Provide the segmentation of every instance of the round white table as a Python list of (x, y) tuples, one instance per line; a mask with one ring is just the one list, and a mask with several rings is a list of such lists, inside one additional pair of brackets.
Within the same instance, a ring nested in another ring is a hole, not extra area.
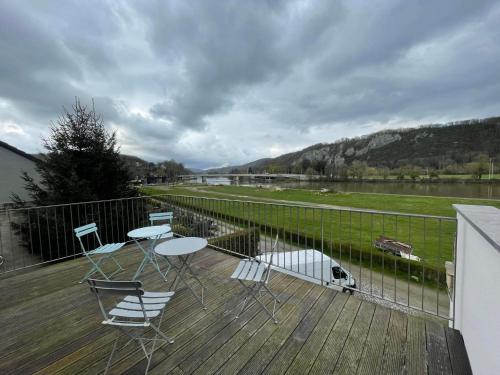
[[(203, 284), (193, 271), (190, 266), (191, 261), (195, 253), (205, 248), (208, 244), (206, 239), (195, 237), (185, 237), (170, 240), (157, 245), (154, 249), (156, 254), (165, 257), (170, 266), (176, 270), (176, 276), (170, 288), (171, 291), (175, 291), (179, 282), (182, 281), (191, 292), (196, 299), (200, 302), (204, 309), (206, 309), (203, 298), (204, 294), (203, 292), (204, 288)], [(187, 271), (199, 284), (201, 288), (201, 297), (197, 294), (191, 286), (186, 282), (185, 277)], [(176, 257), (180, 260), (180, 265), (176, 265), (169, 260), (168, 257)]]
[[(157, 242), (160, 237), (165, 234), (171, 232), (171, 227), (167, 224), (164, 225), (150, 226), (146, 227), (138, 228), (128, 232), (127, 236), (133, 239), (137, 245), (144, 253), (144, 257), (140, 265), (133, 278), (134, 281), (138, 277), (145, 267), (148, 262), (152, 264), (159, 273), (165, 280), (165, 276), (162, 272), (156, 259), (154, 249)], [(147, 239), (151, 240), (149, 248), (147, 249), (144, 248), (139, 241), (141, 239)]]

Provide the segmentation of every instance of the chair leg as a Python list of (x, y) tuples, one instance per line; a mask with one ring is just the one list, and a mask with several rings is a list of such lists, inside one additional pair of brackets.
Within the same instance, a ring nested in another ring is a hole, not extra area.
[(274, 308), (272, 313), (268, 310), (266, 306), (260, 301), (254, 293), (251, 293), (251, 297), (254, 298), (257, 303), (262, 307), (274, 322), (276, 324), (278, 323), (277, 319), (275, 317), (274, 312)]
[(110, 259), (116, 264), (118, 268), (112, 273), (108, 276), (108, 279), (112, 277), (116, 274), (124, 270), (124, 269), (112, 255), (110, 255), (106, 257), (105, 256), (104, 260), (108, 260)]
[(264, 284), (263, 287), (274, 299), (277, 303), (281, 303), (281, 302), (278, 298), (267, 286), (267, 285)]
[(121, 265), (114, 257), (115, 256), (110, 255), (109, 258), (111, 258), (118, 267), (118, 270), (114, 272), (118, 272), (124, 270), (124, 269)]
[(239, 317), (243, 312), (246, 306), (246, 304), (248, 299), (248, 295), (246, 295), (244, 299), (241, 303), (242, 305), (239, 312), (236, 314), (235, 318), (238, 319)]
[[(92, 263), (92, 267), (78, 283), (82, 283), (89, 278), (92, 274), (96, 273), (100, 273), (104, 279), (109, 280), (113, 276), (119, 272), (124, 270), (124, 269), (115, 258), (111, 255), (106, 256), (102, 257), (95, 262), (88, 254), (87, 256), (88, 260)], [(112, 273), (109, 276), (105, 274), (101, 267), (105, 261), (109, 260), (110, 259), (116, 264), (118, 268)]]
[(143, 341), (143, 338), (139, 338), (141, 337), (137, 338), (137, 341), (139, 345), (145, 354), (145, 356), (148, 360), (148, 364), (147, 367), (149, 367), (149, 363), (152, 357), (152, 353), (148, 353), (147, 349)]
[(257, 294), (261, 295), (260, 294), (262, 287), (264, 287), (268, 290), (264, 284), (257, 283), (250, 287), (246, 285), (242, 280), (238, 280), (243, 287), (245, 288), (246, 292), (245, 298), (242, 307), (239, 312), (236, 316), (237, 319), (244, 310), (247, 303), (248, 297), (252, 297), (260, 305), (276, 324), (279, 323), (275, 317), (275, 311), (276, 301), (280, 302), (279, 301), (274, 294), (269, 291), (273, 297), (274, 301), (273, 312), (270, 312), (268, 308), (263, 304), (257, 296)]
[(103, 262), (104, 258), (98, 259), (100, 260), (95, 261), (89, 256), (87, 255), (88, 260), (92, 263), (92, 267), (79, 282), (80, 284), (87, 280), (91, 275), (98, 272), (107, 280), (109, 280), (108, 276), (104, 274), (100, 267), (101, 263)]
[(104, 375), (106, 375), (108, 371), (111, 366), (112, 362), (112, 359), (116, 350), (119, 339), (119, 336), (118, 336), (115, 341), (113, 345), (113, 347), (109, 357), (107, 363), (104, 373)]
[(162, 277), (166, 280), (167, 280), (167, 276), (170, 271), (172, 267), (170, 263), (167, 258), (168, 257), (158, 256), (155, 254), (154, 254), (158, 268), (161, 270), (160, 263), (159, 261), (158, 263), (158, 258), (162, 259), (166, 264), (167, 266), (167, 268), (165, 272), (162, 271), (159, 272), (164, 276)]
[(148, 373), (152, 358), (154, 350), (155, 349), (153, 349), (149, 356), (146, 356), (147, 360), (147, 363), (146, 368), (144, 374), (147, 375)]
[[(244, 281), (238, 280), (242, 286), (244, 290), (244, 298), (242, 302), (241, 303), (242, 305), (239, 312), (236, 314), (235, 318), (238, 319), (239, 317), (243, 312), (246, 306), (246, 304), (248, 300), (249, 295), (251, 294), (252, 290), (253, 287), (249, 287), (243, 282)], [(238, 303), (237, 307), (239, 305)]]
[(166, 341), (171, 344), (175, 343), (174, 342), (174, 339), (167, 336), (162, 332), (159, 328), (152, 324), (150, 324), (151, 328)]

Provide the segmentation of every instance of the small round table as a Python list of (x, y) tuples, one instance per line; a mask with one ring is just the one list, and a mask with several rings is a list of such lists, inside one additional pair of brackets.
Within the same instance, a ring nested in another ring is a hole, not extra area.
[[(191, 292), (196, 299), (200, 302), (204, 309), (206, 309), (203, 298), (204, 294), (203, 292), (204, 288), (203, 284), (193, 271), (190, 266), (191, 261), (195, 253), (205, 248), (208, 244), (206, 239), (195, 237), (184, 237), (170, 240), (157, 245), (154, 249), (155, 253), (164, 257), (172, 268), (176, 269), (176, 276), (170, 288), (171, 291), (175, 291), (178, 284), (181, 280)], [(201, 288), (201, 298), (186, 281), (184, 277), (187, 271), (199, 284)], [(176, 265), (167, 259), (174, 256), (180, 260), (180, 265)]]
[[(134, 240), (137, 245), (144, 253), (144, 257), (140, 265), (133, 278), (134, 281), (138, 277), (145, 267), (148, 262), (150, 262), (160, 274), (164, 280), (165, 277), (160, 268), (156, 259), (154, 249), (156, 243), (161, 236), (171, 231), (170, 225), (166, 224), (164, 225), (150, 226), (146, 227), (138, 228), (128, 232), (127, 235)], [(146, 239), (144, 238), (152, 240), (148, 249), (146, 249), (140, 244), (139, 239)]]

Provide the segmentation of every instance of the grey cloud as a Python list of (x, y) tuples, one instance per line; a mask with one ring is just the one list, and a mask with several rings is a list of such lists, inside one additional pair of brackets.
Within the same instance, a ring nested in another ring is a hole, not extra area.
[(158, 58), (167, 61), (182, 61), (189, 75), (184, 86), (179, 92), (170, 96), (170, 101), (156, 104), (152, 108), (152, 114), (166, 117), (177, 123), (196, 128), (204, 126), (204, 118), (221, 110), (229, 110), (233, 101), (232, 97), (244, 86), (256, 84), (277, 75), (282, 76), (286, 74), (287, 68), (293, 61), (278, 46), (281, 31), (277, 19), (283, 11), (269, 3), (243, 2), (207, 2), (201, 1), (194, 5), (190, 3), (180, 3), (175, 6), (166, 5), (162, 2), (157, 2), (153, 8), (147, 11), (154, 15), (150, 27), (150, 31), (152, 47)]

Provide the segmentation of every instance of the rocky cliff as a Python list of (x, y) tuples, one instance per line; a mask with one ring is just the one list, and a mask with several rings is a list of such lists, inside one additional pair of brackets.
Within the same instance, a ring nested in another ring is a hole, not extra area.
[(412, 165), (437, 169), (441, 166), (453, 163), (463, 164), (469, 162), (479, 155), (484, 154), (490, 157), (500, 157), (500, 117), (477, 120), (469, 120), (446, 124), (439, 124), (427, 125), (416, 128), (407, 128), (395, 130), (388, 130), (350, 139), (344, 139), (331, 144), (320, 143), (299, 151), (272, 158), (263, 159), (243, 165), (218, 169), (217, 172), (228, 172), (235, 169), (246, 172), (250, 168), (255, 172), (266, 170), (271, 167), (284, 172), (299, 172), (318, 162), (326, 166), (340, 167), (350, 165), (356, 160), (366, 162), (369, 166), (393, 168), (405, 165)]

